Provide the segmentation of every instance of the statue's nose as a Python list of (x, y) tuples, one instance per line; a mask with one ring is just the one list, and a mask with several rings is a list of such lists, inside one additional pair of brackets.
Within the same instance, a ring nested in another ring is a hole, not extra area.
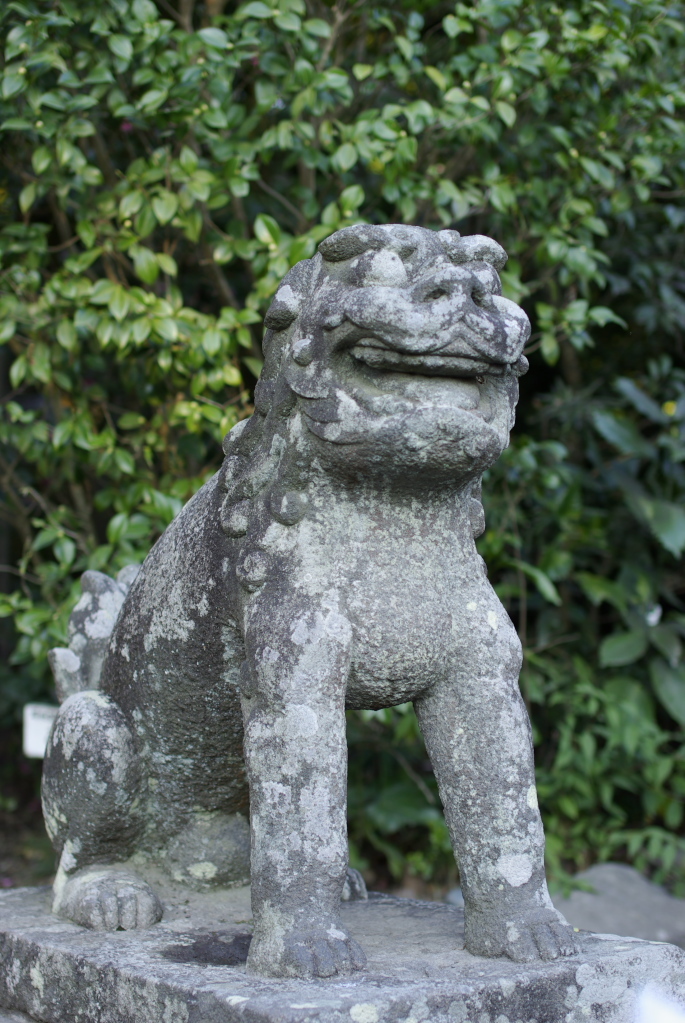
[(451, 299), (461, 299), (465, 302), (471, 301), (476, 305), (481, 307), (487, 304), (490, 297), (490, 292), (476, 276), (463, 270), (434, 276), (419, 282), (414, 288), (412, 294), (413, 301), (417, 303), (432, 303), (446, 298)]

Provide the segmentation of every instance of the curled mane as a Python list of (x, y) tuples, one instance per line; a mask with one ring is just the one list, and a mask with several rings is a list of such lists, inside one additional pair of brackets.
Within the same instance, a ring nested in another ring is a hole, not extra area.
[(296, 397), (282, 372), (283, 358), (298, 330), (301, 310), (321, 261), (320, 256), (297, 263), (285, 277), (265, 317), (266, 332), (263, 340), (264, 368), (255, 389), (255, 410), (251, 418), (238, 423), (224, 438), (223, 447), (225, 457), (220, 473), (220, 485), (225, 492), (221, 515), (222, 528), (227, 535), (235, 538), (245, 535), (253, 518), (267, 516), (285, 524), (294, 524), (303, 516), (307, 502), (303, 473), (304, 465), (298, 465), (289, 449), (287, 434), (289, 421), (295, 409)]

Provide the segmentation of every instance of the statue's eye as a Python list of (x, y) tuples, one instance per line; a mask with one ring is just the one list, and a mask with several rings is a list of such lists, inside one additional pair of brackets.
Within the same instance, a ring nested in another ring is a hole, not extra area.
[(416, 250), (416, 246), (411, 244), (406, 244), (398, 249), (398, 254), (400, 258), (404, 261), (409, 260)]
[(471, 297), (474, 304), (480, 307), (484, 306), (486, 297), (488, 293), (482, 286), (477, 286), (473, 289)]
[(424, 296), (424, 301), (434, 301), (439, 299), (448, 295), (448, 291), (444, 288), (440, 286), (436, 286)]

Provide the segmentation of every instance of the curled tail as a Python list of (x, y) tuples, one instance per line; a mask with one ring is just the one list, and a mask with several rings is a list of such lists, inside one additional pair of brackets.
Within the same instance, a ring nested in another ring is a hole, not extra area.
[(53, 673), (58, 700), (61, 704), (70, 696), (81, 691), (98, 689), (104, 660), (112, 632), (125, 598), (139, 570), (139, 566), (131, 565), (122, 569), (114, 579), (98, 571), (87, 571), (81, 576), (82, 595), (70, 616), (68, 630), (70, 645), (66, 648), (53, 648), (48, 655), (49, 664)]

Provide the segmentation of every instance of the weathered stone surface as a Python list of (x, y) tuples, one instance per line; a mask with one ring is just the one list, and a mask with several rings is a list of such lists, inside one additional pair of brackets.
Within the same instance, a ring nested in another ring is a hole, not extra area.
[(245, 965), (251, 928), (248, 889), (188, 895), (181, 887), (165, 893), (165, 921), (148, 930), (109, 933), (82, 929), (49, 913), (49, 893), (44, 889), (18, 890), (0, 894), (0, 1005), (26, 1012), (45, 1023), (306, 1023), (615, 1023), (634, 1023), (637, 997), (646, 984), (685, 1007), (685, 953), (671, 946), (598, 935), (581, 935), (579, 955), (550, 963), (516, 964), (507, 959), (481, 959), (463, 951), (463, 913), (454, 907), (374, 895), (368, 900), (342, 905), (343, 926), (367, 949), (368, 969), (351, 977), (321, 980), (267, 979), (246, 974)]
[(85, 597), (75, 613), (70, 650), (52, 656), (65, 696), (44, 760), (44, 806), (48, 830), (60, 855), (53, 908), (62, 915), (95, 928), (143, 928), (159, 917), (160, 906), (144, 871), (155, 863), (190, 889), (243, 883), (250, 873), (255, 927), (247, 968), (263, 976), (330, 976), (364, 968), (365, 952), (343, 926), (339, 908), (347, 871), (345, 707), (378, 708), (413, 700), (436, 776), (465, 894), (465, 947), (483, 956), (535, 962), (574, 954), (574, 934), (549, 900), (544, 871), (544, 836), (536, 796), (530, 725), (517, 683), (522, 650), (513, 625), (487, 579), (474, 539), (483, 530), (480, 479), (508, 444), (530, 328), (525, 312), (502, 296), (498, 272), (507, 260), (503, 248), (489, 238), (399, 225), (357, 225), (335, 233), (286, 275), (265, 318), (264, 369), (255, 393), (255, 413), (226, 436), (223, 468), (186, 506), (148, 556), (122, 604), (105, 654), (103, 623), (121, 597), (121, 585), (87, 573)]
[(573, 926), (592, 931), (603, 931), (655, 941), (669, 942), (685, 948), (685, 899), (674, 897), (658, 885), (652, 883), (631, 867), (618, 863), (596, 864), (574, 878), (591, 887), (592, 891), (574, 890), (568, 898), (554, 897), (554, 904), (566, 917)]
[(0, 1023), (32, 1023), (32, 1018), (23, 1013), (15, 1011), (3, 1011), (0, 1007)]

